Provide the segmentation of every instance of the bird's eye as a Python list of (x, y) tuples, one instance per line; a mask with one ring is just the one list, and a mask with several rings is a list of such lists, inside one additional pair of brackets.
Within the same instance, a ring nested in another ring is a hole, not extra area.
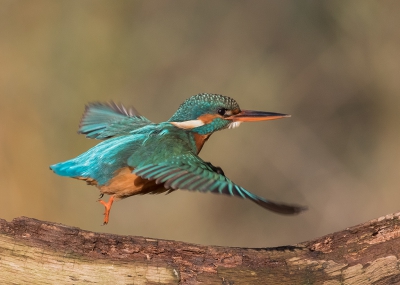
[(224, 116), (226, 112), (226, 109), (224, 108), (219, 108), (217, 112), (218, 112), (219, 115)]

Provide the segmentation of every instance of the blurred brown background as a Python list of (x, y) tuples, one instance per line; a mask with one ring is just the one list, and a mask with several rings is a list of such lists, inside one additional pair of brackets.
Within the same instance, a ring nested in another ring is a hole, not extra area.
[[(255, 247), (264, 247), (291, 244), (320, 236), (400, 209), (399, 173), (400, 157), (400, 1), (186, 1), (74, 1), (31, 1), (1, 0), (0, 5), (0, 186), (1, 199), (0, 217), (9, 220), (22, 215), (79, 227), (86, 230), (178, 240), (195, 243)], [(49, 165), (78, 155), (97, 143), (76, 134), (76, 130), (86, 102), (112, 100), (134, 106), (144, 115), (155, 122), (167, 120), (185, 99), (200, 92), (220, 93), (235, 98), (242, 108), (289, 113), (293, 118), (270, 122), (242, 124), (241, 128), (214, 134), (201, 153), (201, 157), (221, 167), (235, 182), (260, 195), (280, 201), (309, 205), (309, 211), (296, 217), (278, 216), (247, 201), (215, 195), (178, 191), (170, 195), (132, 197), (114, 204), (109, 225), (101, 227), (103, 207), (96, 202), (99, 192), (81, 181), (56, 176), (48, 169)]]

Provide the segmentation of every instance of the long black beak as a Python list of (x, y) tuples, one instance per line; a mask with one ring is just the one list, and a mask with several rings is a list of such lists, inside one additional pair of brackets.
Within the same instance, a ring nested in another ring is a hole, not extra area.
[(245, 122), (259, 121), (272, 120), (289, 117), (291, 116), (287, 114), (259, 111), (247, 110), (243, 110), (237, 114), (231, 116), (227, 118), (234, 121)]

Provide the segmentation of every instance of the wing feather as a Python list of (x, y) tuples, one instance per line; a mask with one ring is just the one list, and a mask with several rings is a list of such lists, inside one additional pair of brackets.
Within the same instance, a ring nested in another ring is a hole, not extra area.
[(105, 139), (120, 135), (127, 134), (132, 131), (152, 123), (152, 122), (142, 116), (132, 107), (128, 109), (121, 104), (117, 104), (113, 102), (105, 103), (96, 102), (87, 104), (80, 123), (78, 133), (86, 135), (86, 137), (96, 139)]
[(171, 124), (164, 125), (165, 131), (153, 133), (147, 136), (138, 150), (127, 159), (127, 165), (133, 168), (133, 173), (145, 179), (155, 181), (156, 184), (163, 184), (166, 189), (170, 190), (168, 193), (176, 189), (180, 189), (228, 195), (250, 200), (267, 209), (282, 214), (296, 214), (306, 209), (302, 206), (281, 204), (273, 202), (252, 193), (237, 185), (225, 176), (221, 168), (213, 166), (212, 164), (204, 161), (195, 153), (196, 149), (190, 139), (190, 134), (181, 130), (177, 131)]
[(170, 188), (175, 189), (179, 188), (179, 181), (180, 179), (185, 177), (185, 174), (186, 176), (188, 172), (184, 170), (181, 170), (170, 178), (164, 183), (164, 187), (168, 189)]
[(222, 194), (239, 197), (245, 199), (249, 199), (264, 208), (282, 214), (298, 214), (307, 208), (304, 207), (277, 203), (258, 196), (233, 183), (233, 182), (224, 176), (215, 172), (205, 164), (193, 171), (192, 165), (181, 164), (175, 165), (167, 165), (163, 164), (153, 165), (147, 165), (136, 168), (133, 172), (145, 179), (156, 180), (157, 185), (163, 183), (166, 189), (182, 189), (194, 191), (208, 192)]

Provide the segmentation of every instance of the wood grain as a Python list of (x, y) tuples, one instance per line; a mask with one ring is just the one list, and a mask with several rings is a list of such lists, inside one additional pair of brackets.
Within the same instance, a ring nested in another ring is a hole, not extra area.
[(321, 284), (325, 285), (354, 284), (400, 284), (399, 256), (400, 250), (400, 213), (396, 213), (313, 240), (295, 245), (272, 248), (237, 248), (214, 246), (204, 246), (175, 241), (162, 240), (132, 236), (123, 236), (91, 232), (68, 226), (23, 217), (17, 218), (10, 222), (0, 219), (0, 284), (175, 284)]

